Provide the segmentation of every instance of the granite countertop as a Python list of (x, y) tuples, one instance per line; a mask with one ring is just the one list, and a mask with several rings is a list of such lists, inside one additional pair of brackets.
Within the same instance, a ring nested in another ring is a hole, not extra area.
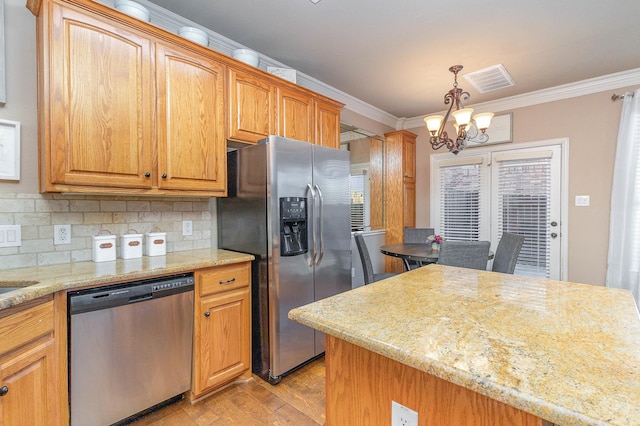
[(91, 286), (106, 285), (111, 283), (135, 280), (156, 276), (180, 273), (215, 266), (250, 261), (254, 259), (252, 255), (217, 249), (201, 249), (195, 250), (169, 253), (163, 256), (144, 257), (133, 259), (120, 260), (105, 262), (94, 262), (90, 261), (37, 267), (3, 270), (0, 279), (0, 287), (21, 287), (15, 290), (0, 294), (0, 310), (22, 303), (62, 290)]
[(434, 264), (294, 309), (288, 314), (291, 319), (415, 368), (477, 392), (560, 425), (640, 425), (640, 318), (633, 297), (627, 291), (589, 285), (530, 278), (444, 266)]

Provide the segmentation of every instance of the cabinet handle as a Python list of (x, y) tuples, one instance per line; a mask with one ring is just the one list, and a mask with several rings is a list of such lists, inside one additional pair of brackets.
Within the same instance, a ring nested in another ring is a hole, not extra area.
[(210, 317), (210, 313), (211, 312), (207, 311), (205, 313), (204, 311), (204, 316), (206, 317)]
[(4, 396), (8, 393), (9, 389), (7, 386), (4, 386), (0, 388), (0, 397), (3, 396)]
[(146, 177), (150, 177), (151, 175), (151, 173), (149, 172), (145, 172), (144, 176)]
[(160, 176), (164, 179), (168, 178), (167, 177), (167, 174), (165, 173), (164, 173)]
[(236, 278), (235, 277), (227, 280), (220, 280), (219, 283), (221, 285), (227, 285), (232, 283), (235, 282)]

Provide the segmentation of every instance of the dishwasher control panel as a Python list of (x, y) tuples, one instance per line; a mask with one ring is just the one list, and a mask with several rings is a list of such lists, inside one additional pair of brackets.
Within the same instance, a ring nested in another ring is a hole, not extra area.
[(152, 291), (158, 291), (177, 288), (194, 285), (195, 281), (194, 276), (184, 276), (186, 277), (175, 278), (171, 280), (165, 281), (152, 285)]
[(73, 291), (68, 292), (69, 315), (73, 315), (111, 308), (127, 304), (137, 303), (153, 299), (171, 296), (182, 292), (193, 291), (195, 280), (192, 273), (147, 279), (107, 286)]

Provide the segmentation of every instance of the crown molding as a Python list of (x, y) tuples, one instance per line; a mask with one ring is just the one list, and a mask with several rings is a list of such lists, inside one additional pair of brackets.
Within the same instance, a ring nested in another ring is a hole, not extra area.
[[(541, 104), (600, 92), (640, 84), (640, 68), (603, 76), (492, 101), (471, 105), (477, 112), (488, 111), (499, 112)], [(345, 108), (360, 115), (399, 130), (416, 128), (424, 126), (424, 116), (444, 112), (435, 112), (411, 118), (397, 117), (301, 72), (296, 70), (296, 82), (301, 86), (334, 99), (345, 104)], [(209, 48), (231, 57), (233, 50), (246, 47), (226, 37), (146, 0), (136, 0), (150, 10), (152, 24), (171, 32), (177, 33), (178, 28), (185, 26), (199, 27), (209, 35)], [(287, 65), (259, 53), (260, 59), (260, 69), (266, 71), (267, 66), (291, 68)], [(108, 6), (112, 6), (112, 2), (108, 0), (97, 0)]]
[[(497, 112), (506, 111), (561, 100), (587, 95), (634, 85), (640, 84), (640, 68), (630, 70), (589, 79), (532, 92), (469, 106), (478, 112), (492, 111)], [(424, 117), (434, 114), (443, 114), (447, 111), (439, 111), (407, 119), (398, 119), (395, 128), (400, 129), (410, 129), (424, 126)]]
[[(394, 128), (398, 121), (397, 117), (331, 86), (296, 70), (296, 84), (331, 98), (345, 104), (345, 108), (360, 115)], [(151, 11), (151, 23), (168, 31), (176, 33), (181, 26), (193, 26), (206, 32), (209, 37), (209, 47), (218, 52), (230, 56), (235, 49), (246, 47), (226, 37), (146, 0), (136, 0)], [(266, 72), (268, 66), (292, 68), (258, 52), (260, 59), (259, 68)], [(111, 7), (109, 0), (99, 0), (105, 4)]]

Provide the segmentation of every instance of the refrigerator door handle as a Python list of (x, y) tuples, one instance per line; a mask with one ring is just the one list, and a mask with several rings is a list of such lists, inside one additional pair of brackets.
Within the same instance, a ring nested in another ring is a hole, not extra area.
[(319, 203), (318, 204), (318, 209), (319, 213), (316, 220), (318, 232), (319, 240), (319, 255), (317, 260), (315, 264), (319, 266), (324, 254), (323, 233), (322, 225), (323, 219), (323, 206), (324, 204), (323, 195), (319, 185), (315, 184), (315, 189), (318, 196)]
[[(312, 224), (311, 228), (312, 236), (312, 242), (311, 259), (308, 266), (313, 268), (317, 254), (316, 247), (316, 227)], [(316, 217), (316, 193), (312, 185), (308, 182), (307, 188), (311, 196), (311, 209), (314, 221)]]

